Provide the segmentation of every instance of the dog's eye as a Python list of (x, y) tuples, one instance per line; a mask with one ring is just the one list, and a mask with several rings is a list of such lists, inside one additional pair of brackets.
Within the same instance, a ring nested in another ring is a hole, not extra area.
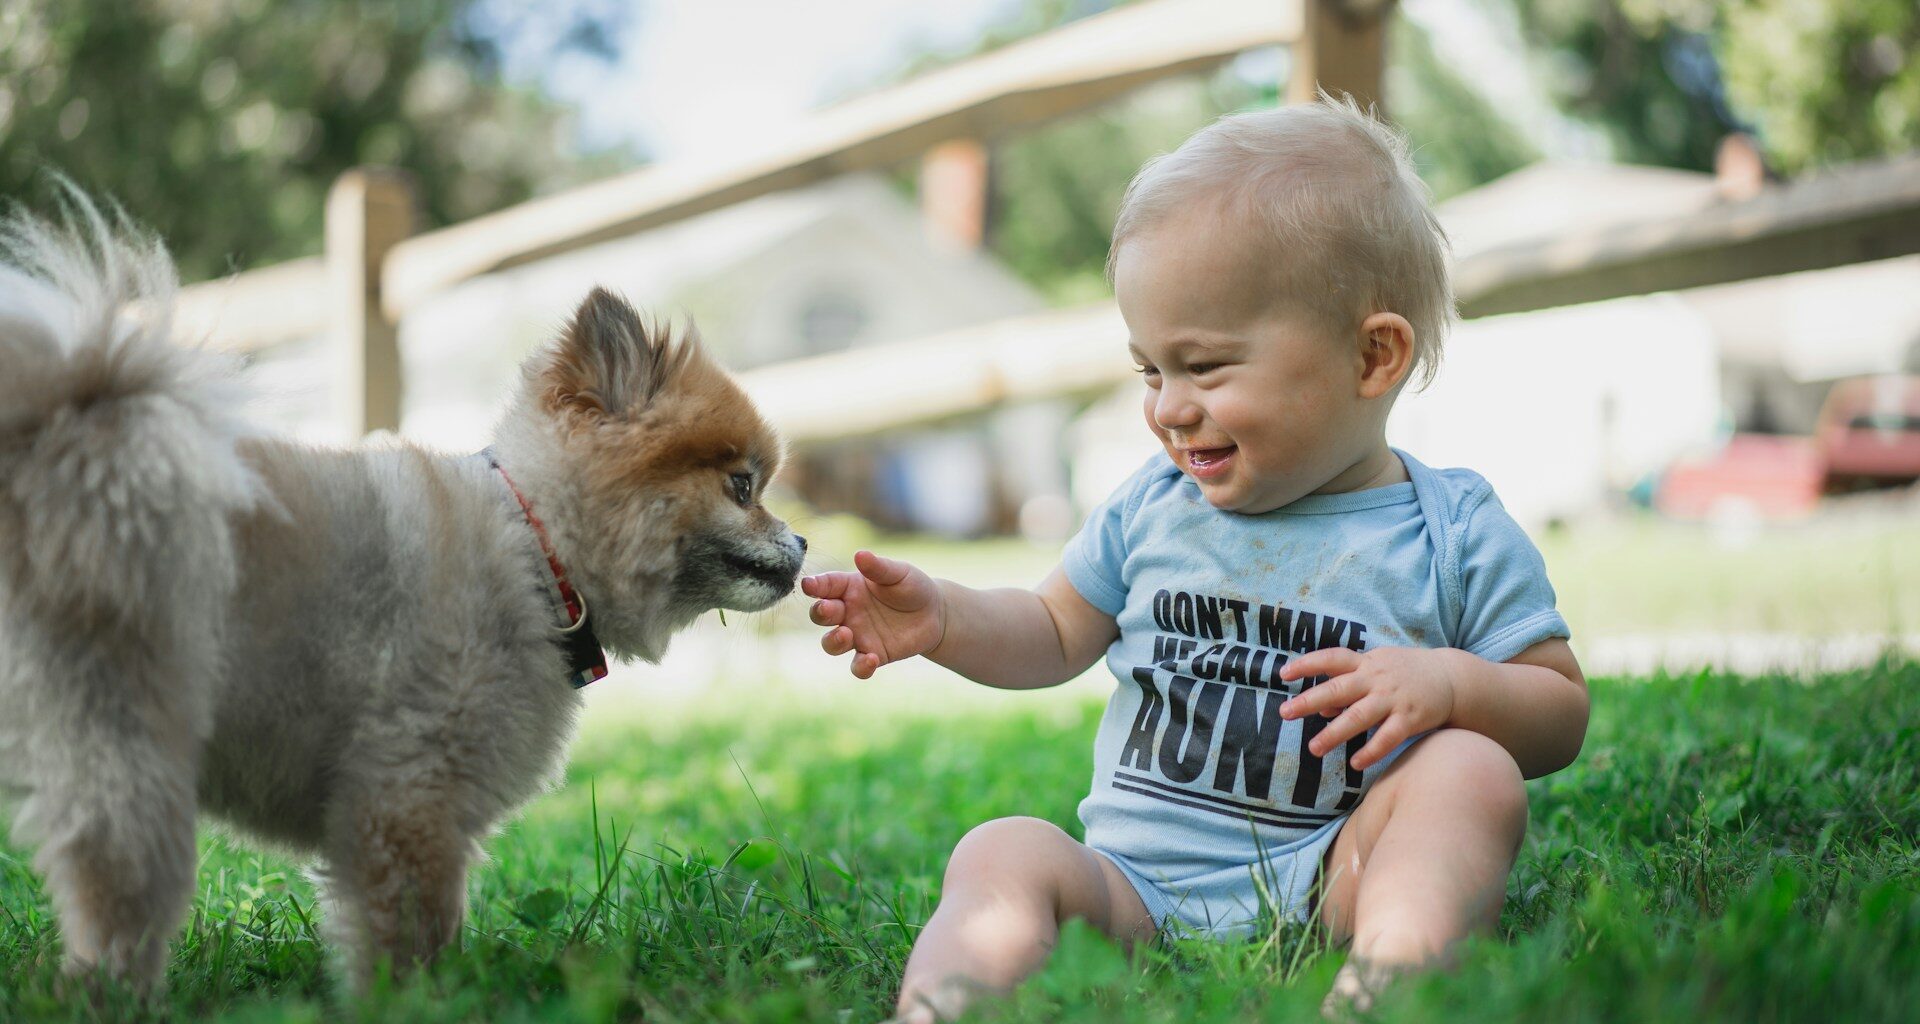
[(753, 492), (753, 478), (751, 474), (743, 473), (735, 473), (730, 476), (730, 484), (733, 497), (740, 505), (745, 506), (751, 503)]

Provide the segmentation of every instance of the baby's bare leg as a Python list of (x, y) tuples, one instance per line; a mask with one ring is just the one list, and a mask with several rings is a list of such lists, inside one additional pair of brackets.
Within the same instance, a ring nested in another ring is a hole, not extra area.
[(1387, 971), (1438, 962), (1457, 941), (1476, 931), (1490, 930), (1496, 923), (1504, 900), (1506, 881), (1525, 830), (1528, 806), (1522, 777), (1512, 757), (1494, 741), (1476, 733), (1451, 729), (1433, 732), (1399, 758), (1356, 809), (1326, 856), (1321, 915), (1337, 941), (1351, 940), (1354, 960)]
[(1052, 824), (1035, 818), (1003, 818), (976, 827), (961, 840), (950, 859), (939, 906), (917, 940), (905, 970), (897, 1011), (900, 1020), (927, 1024), (956, 1017), (976, 993), (1003, 993), (1040, 968), (1056, 943), (1061, 923), (1078, 917), (1127, 945), (1152, 936), (1155, 927), (1133, 886), (1107, 858), (1076, 841)]

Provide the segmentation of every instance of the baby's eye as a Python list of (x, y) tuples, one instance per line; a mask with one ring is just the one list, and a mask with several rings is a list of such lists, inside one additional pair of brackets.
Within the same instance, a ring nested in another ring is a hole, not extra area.
[(1189, 373), (1196, 375), (1203, 375), (1222, 366), (1220, 363), (1197, 363), (1188, 367)]
[(1148, 366), (1136, 366), (1134, 369), (1136, 373), (1149, 378), (1156, 377), (1160, 374), (1156, 367)]

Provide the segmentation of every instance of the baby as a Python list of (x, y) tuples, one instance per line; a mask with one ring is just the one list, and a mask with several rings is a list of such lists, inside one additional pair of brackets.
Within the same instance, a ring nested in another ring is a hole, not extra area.
[(1168, 930), (1227, 938), (1249, 935), (1266, 919), (1315, 920), (1352, 949), (1331, 998), (1364, 1005), (1392, 973), (1439, 962), (1462, 937), (1495, 926), (1528, 811), (1523, 781), (1569, 765), (1583, 743), (1589, 699), (1539, 553), (1475, 472), (1431, 469), (1385, 443), (1387, 414), (1406, 383), (1432, 376), (1453, 309), (1443, 237), (1399, 135), (1345, 101), (1224, 117), (1136, 175), (1116, 220), (1109, 270), (1142, 380), (1145, 423), (1164, 448), (1113, 493), (1068, 545), (1061, 565), (1033, 590), (976, 591), (864, 551), (855, 569), (803, 580), (828, 654), (851, 653), (855, 677), (921, 655), (985, 685), (1014, 689), (1053, 686), (1078, 675), (1103, 653), (1118, 682), (1095, 737), (1093, 789), (1080, 806), (1084, 843), (1043, 820), (1007, 817), (975, 827), (952, 851), (939, 904), (906, 967), (897, 1011), (905, 1021), (949, 1019), (978, 993), (1004, 992), (1043, 965), (1063, 922), (1078, 917), (1125, 944)]

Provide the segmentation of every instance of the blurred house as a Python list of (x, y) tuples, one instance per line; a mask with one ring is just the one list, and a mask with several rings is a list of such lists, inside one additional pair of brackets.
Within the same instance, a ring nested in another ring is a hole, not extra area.
[[(1450, 337), (1441, 371), (1429, 389), (1403, 395), (1389, 423), (1389, 440), (1432, 465), (1466, 465), (1488, 476), (1515, 517), (1532, 526), (1592, 510), (1689, 450), (1712, 443), (1721, 428), (1723, 393), (1715, 328), (1707, 318), (1671, 294), (1657, 294), (1564, 308), (1462, 321)], [(1712, 175), (1658, 168), (1545, 160), (1440, 204), (1437, 210), (1458, 258), (1511, 245), (1653, 217), (1683, 218), (1721, 200)]]
[[(1610, 501), (1684, 457), (1715, 448), (1734, 432), (1811, 435), (1821, 402), (1838, 379), (1912, 369), (1920, 358), (1920, 258), (1908, 257), (1839, 268), (1464, 322), (1450, 340), (1445, 367), (1429, 391), (1404, 396), (1389, 426), (1389, 439), (1431, 462), (1470, 465), (1487, 475), (1520, 520), (1534, 524), (1581, 515)], [(1460, 256), (1541, 237), (1660, 217), (1679, 219), (1738, 193), (1738, 183), (1710, 174), (1631, 166), (1542, 162), (1441, 204), (1438, 211)]]
[[(602, 245), (472, 280), (437, 296), (403, 323), (400, 336), (406, 378), (405, 435), (453, 451), (482, 445), (521, 359), (557, 333), (589, 286), (603, 284), (664, 317), (692, 317), (713, 352), (735, 369), (925, 335), (1036, 310), (1043, 305), (1036, 292), (984, 255), (931, 241), (914, 204), (878, 176), (848, 175), (811, 187), (776, 193)], [(1031, 434), (1026, 411), (967, 427), (916, 431), (809, 454), (789, 476), (818, 508), (846, 508), (895, 525), (965, 535), (1001, 526), (1030, 489), (1064, 494), (1064, 475), (1000, 474), (997, 437)], [(273, 353), (258, 366), (258, 376), (276, 398), (261, 410), (263, 417), (294, 433), (321, 439), (332, 429), (318, 341)], [(1041, 444), (1030, 456), (1057, 465), (1060, 451)], [(844, 400), (858, 403), (862, 381), (847, 380)]]

